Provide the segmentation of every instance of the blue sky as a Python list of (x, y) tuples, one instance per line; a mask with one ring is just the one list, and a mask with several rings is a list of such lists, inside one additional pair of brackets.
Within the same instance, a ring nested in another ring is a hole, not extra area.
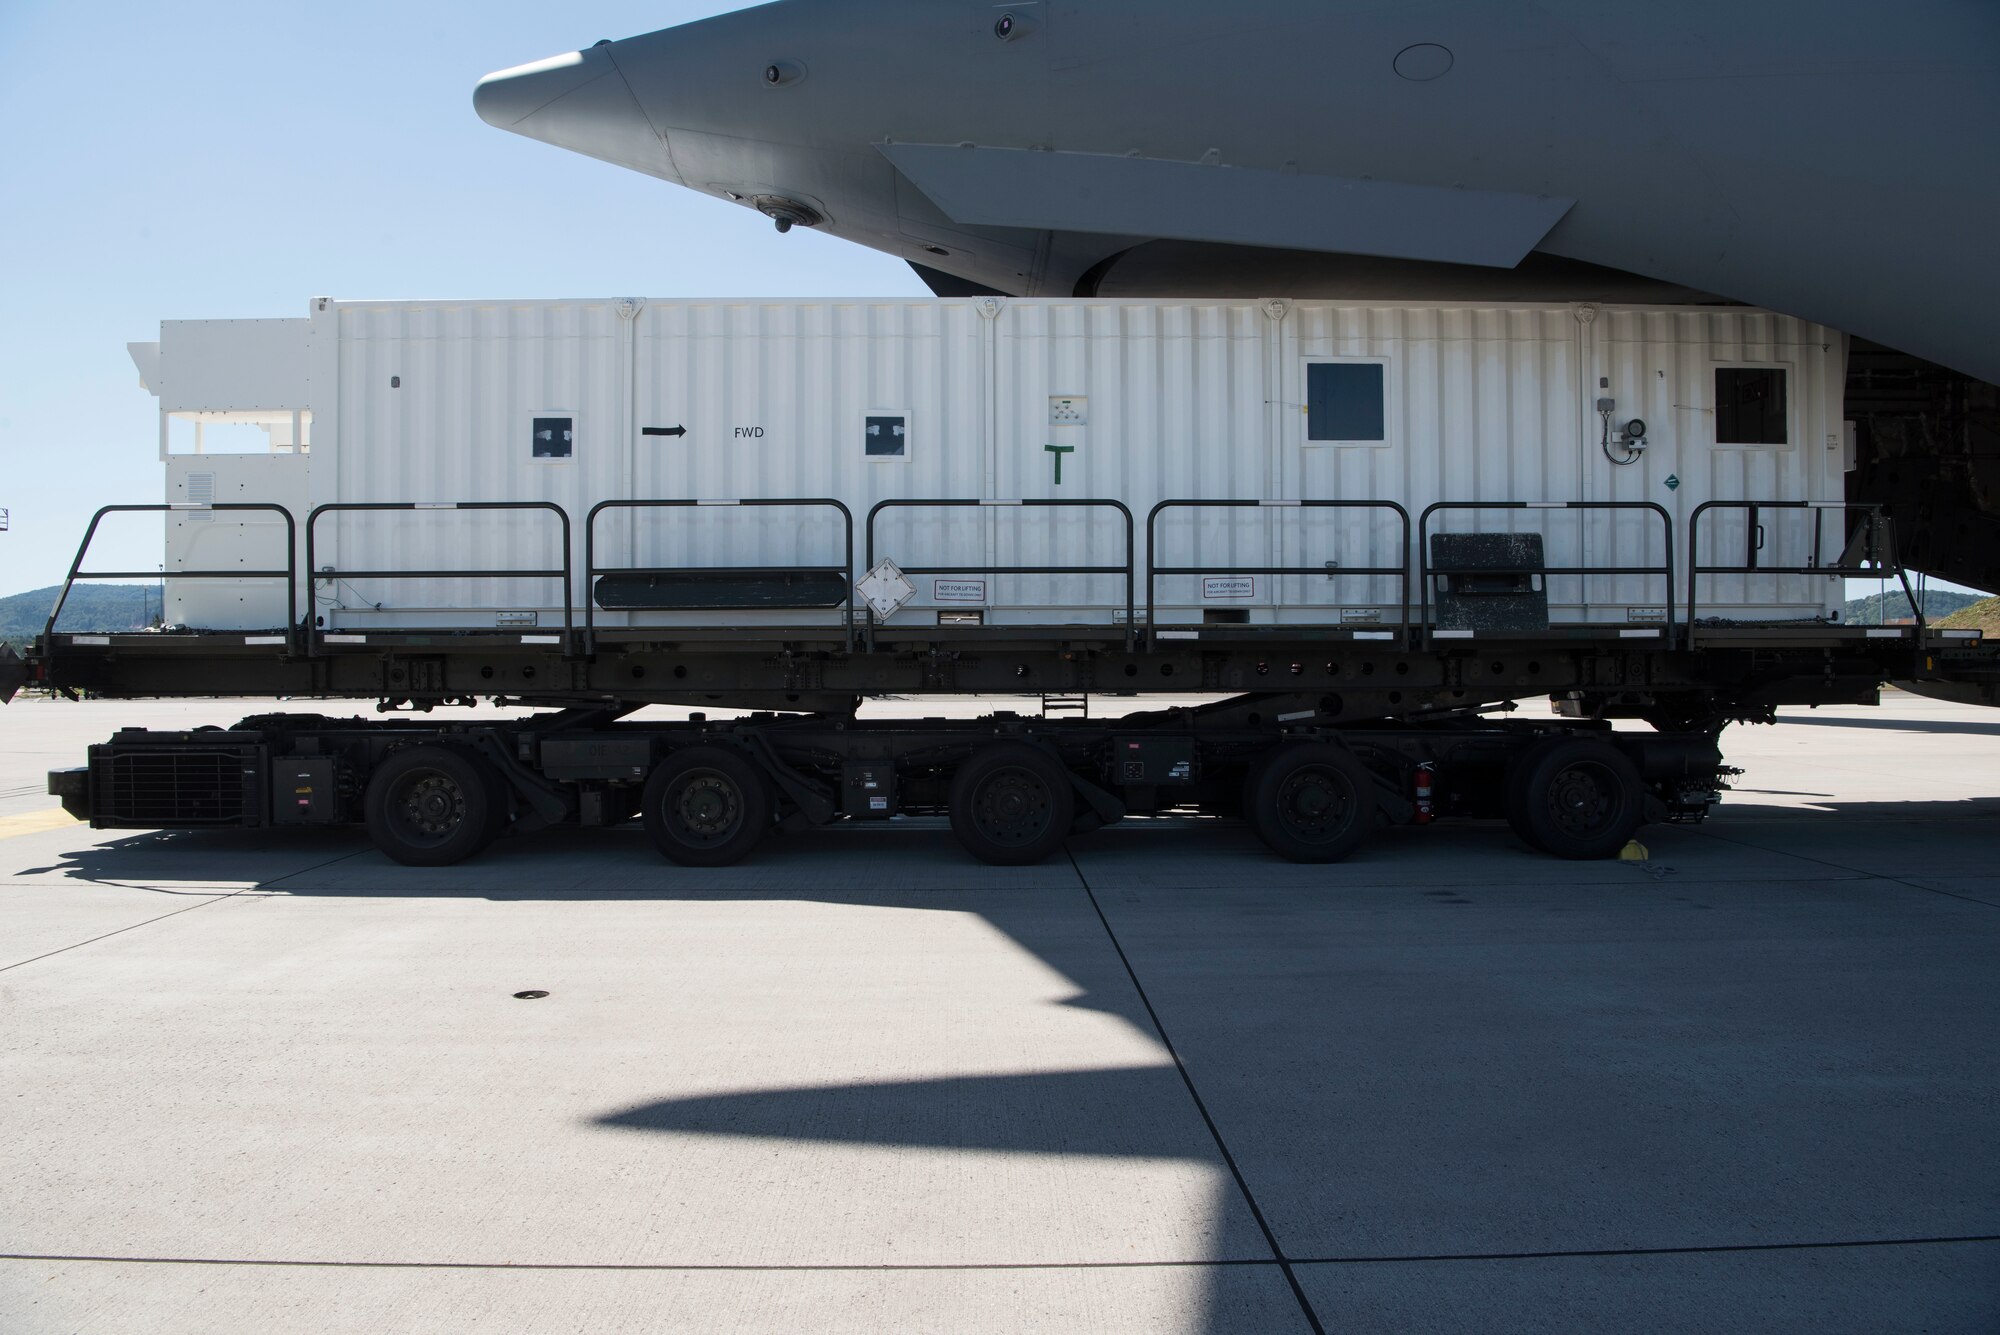
[[(108, 502), (161, 500), (154, 399), (139, 387), (124, 344), (156, 338), (160, 319), (303, 316), (309, 297), (924, 295), (925, 289), (900, 261), (801, 229), (783, 237), (723, 202), (488, 127), (471, 110), (471, 89), (485, 72), (741, 7), (741, 3), (433, 3), (78, 5), (6, 0), (0, 7), (0, 264), (0, 506), (11, 511), (11, 531), (0, 535), (0, 596), (59, 581), (92, 510)], [(158, 525), (131, 519), (92, 551), (92, 565), (151, 569), (161, 559)]]

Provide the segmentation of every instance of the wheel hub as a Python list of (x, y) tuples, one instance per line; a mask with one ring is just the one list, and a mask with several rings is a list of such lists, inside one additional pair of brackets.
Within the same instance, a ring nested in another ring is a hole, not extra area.
[(697, 774), (690, 777), (679, 793), (674, 809), (678, 824), (689, 834), (702, 841), (715, 841), (725, 837), (734, 827), (740, 814), (740, 802), (733, 786), (722, 776), (714, 774)]
[(1028, 843), (1040, 835), (1046, 827), (1051, 808), (1050, 794), (1037, 777), (1024, 771), (1003, 771), (990, 777), (977, 794), (974, 814), (981, 831), (997, 842), (1015, 845)]
[(404, 823), (413, 832), (426, 837), (437, 838), (450, 834), (464, 819), (465, 809), (464, 795), (457, 783), (445, 775), (433, 773), (422, 776), (409, 785), (400, 806)]
[(1565, 831), (1581, 835), (1592, 833), (1604, 826), (1612, 806), (1611, 791), (1601, 780), (1595, 766), (1577, 765), (1561, 771), (1549, 785), (1548, 802), (1554, 820)]
[(1300, 770), (1287, 778), (1279, 792), (1278, 808), (1284, 824), (1298, 834), (1306, 836), (1322, 835), (1343, 825), (1347, 806), (1344, 794), (1337, 789), (1332, 776), (1317, 770)]

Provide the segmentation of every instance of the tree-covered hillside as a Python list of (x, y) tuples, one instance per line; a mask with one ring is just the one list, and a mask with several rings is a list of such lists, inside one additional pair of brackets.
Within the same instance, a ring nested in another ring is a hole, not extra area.
[(1939, 621), (1938, 627), (1948, 629), (1981, 629), (1989, 638), (2000, 638), (2000, 597), (1978, 599)]
[[(1845, 623), (1860, 625), (1882, 625), (1887, 620), (1907, 619), (1910, 615), (1910, 603), (1898, 586), (1886, 592), (1848, 601), (1843, 616)], [(1921, 599), (1926, 619), (1938, 619), (1953, 613), (1979, 600), (1979, 595), (1928, 589)]]
[[(157, 584), (76, 584), (65, 606), (59, 629), (77, 632), (141, 630), (159, 618), (161, 611), (161, 593)], [(61, 587), (50, 586), (0, 599), (0, 641), (21, 642), (41, 633)]]

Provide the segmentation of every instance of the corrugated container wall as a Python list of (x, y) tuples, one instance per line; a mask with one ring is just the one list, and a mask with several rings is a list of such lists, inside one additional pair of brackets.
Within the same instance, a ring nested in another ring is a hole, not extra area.
[[(574, 523), (572, 598), (583, 607), (586, 528), (598, 567), (792, 567), (842, 564), (842, 527), (831, 508), (612, 509), (588, 522), (593, 505), (633, 499), (838, 498), (855, 516), (855, 575), (866, 569), (868, 514), (879, 503), (950, 499), (1113, 500), (1130, 509), (1140, 608), (1149, 543), (1155, 563), (1204, 571), (1157, 581), (1160, 622), (1196, 622), (1223, 609), (1257, 622), (1398, 619), (1404, 589), (1396, 577), (1343, 574), (1358, 567), (1411, 567), (1413, 604), (1417, 517), (1433, 502), (1647, 502), (1671, 518), (1678, 602), (1684, 602), (1690, 517), (1704, 501), (1840, 501), (1843, 338), (1816, 325), (1744, 308), (1637, 308), (969, 299), (824, 302), (319, 303), (310, 320), (313, 503), (527, 501), (559, 504)], [(314, 561), (341, 574), (319, 584), (314, 607), (327, 626), (493, 626), (500, 612), (561, 618), (556, 581), (492, 576), (398, 579), (346, 572), (538, 569), (561, 565), (560, 521), (548, 511), (432, 510), (323, 516)], [(873, 557), (931, 571), (890, 624), (930, 624), (943, 609), (980, 608), (989, 622), (1108, 624), (1124, 616), (1124, 579), (1105, 575), (976, 573), (977, 566), (1123, 566), (1127, 525), (1114, 506), (944, 508), (895, 504), (875, 518)], [(1660, 566), (1667, 556), (1665, 524), (1651, 509), (1448, 509), (1430, 517), (1431, 532), (1539, 532), (1549, 565)], [(1701, 520), (1705, 562), (1790, 565), (1841, 539), (1840, 520), (1819, 512), (1719, 510)], [(1778, 618), (1828, 616), (1843, 597), (1834, 577), (1760, 574), (1704, 577), (1701, 615)], [(1555, 621), (1646, 621), (1671, 600), (1661, 574), (1551, 576), (1548, 598)], [(1731, 367), (1779, 374), (1775, 425), (1758, 444), (1719, 443), (1717, 395)], [(1393, 501), (1412, 516), (1409, 547), (1393, 508), (1171, 508), (1148, 523), (1158, 502), (1223, 499)], [(730, 623), (743, 613), (601, 612), (599, 625)], [(1635, 457), (1606, 436), (1633, 417), (1647, 422), (1646, 448)], [(1244, 567), (1303, 566), (1311, 575), (1226, 577)], [(800, 610), (755, 618), (828, 625), (832, 613)]]

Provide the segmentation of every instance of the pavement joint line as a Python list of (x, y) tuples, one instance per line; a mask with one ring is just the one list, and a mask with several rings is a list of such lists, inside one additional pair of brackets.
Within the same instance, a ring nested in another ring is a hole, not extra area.
[(1109, 1270), (1240, 1268), (1276, 1268), (1280, 1263), (1274, 1259), (1240, 1258), (1041, 1262), (835, 1263), (684, 1263), (405, 1261), (139, 1256), (44, 1253), (0, 1253), (0, 1261), (181, 1266), (419, 1270), (707, 1273), (942, 1273), (991, 1271), (1014, 1272)]
[(1866, 878), (1901, 885), (1911, 889), (1993, 908), (2000, 908), (2000, 904), (1984, 899), (1923, 885), (1889, 874), (1872, 872), (1800, 853), (1791, 853), (1742, 840), (1720, 835), (1708, 834), (1710, 838), (1740, 846), (1796, 858), (1817, 865), (1855, 873)]
[(102, 941), (175, 916), (194, 911), (214, 903), (252, 892), (246, 891), (220, 892), (200, 902), (78, 942), (0, 967), (0, 972), (9, 971)]
[(1246, 1178), (1198, 1090), (1187, 1067), (1167, 1031), (1073, 852), (1066, 841), (1063, 848), (1084, 890), (1158, 1036), (1172, 1060), (1195, 1107), (1201, 1117), (1313, 1334), (1326, 1335), (1325, 1328), (1250, 1188)]
[[(0, 1261), (180, 1266), (363, 1269), (704, 1273), (919, 1273), (1238, 1268), (1281, 1268), (1285, 1263), (1277, 1259), (1237, 1258), (1047, 1262), (827, 1263), (686, 1263), (409, 1261), (143, 1256), (19, 1252), (0, 1252)], [(2000, 1243), (2000, 1233), (1925, 1237), (1651, 1247), (1289, 1258), (1290, 1265), (1353, 1265), (1575, 1259), (1861, 1249)]]
[[(105, 940), (169, 918), (200, 909), (221, 901), (247, 896), (258, 896), (276, 882), (263, 882), (257, 886), (231, 892), (218, 893), (199, 902), (66, 946), (23, 960), (0, 966), (0, 972), (6, 972)], [(348, 854), (311, 866), (275, 879), (281, 880), (315, 870), (359, 854)]]
[(252, 888), (253, 892), (271, 891), (283, 881), (307, 874), (363, 855), (370, 850), (364, 848), (340, 855), (284, 875), (261, 882)]

